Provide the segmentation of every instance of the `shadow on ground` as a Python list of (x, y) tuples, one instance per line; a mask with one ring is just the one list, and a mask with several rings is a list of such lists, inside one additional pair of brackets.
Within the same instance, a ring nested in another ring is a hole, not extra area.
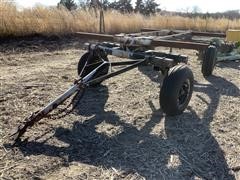
[(31, 36), (25, 37), (8, 37), (0, 39), (0, 52), (8, 53), (14, 53), (35, 52), (39, 52), (48, 51), (50, 52), (59, 50), (58, 51), (66, 49), (77, 48), (81, 49), (84, 47), (84, 43), (89, 41), (86, 40), (88, 39), (81, 39), (75, 35), (74, 34), (70, 35), (66, 35), (58, 36), (54, 35), (48, 36), (40, 35), (36, 34)]
[(223, 61), (216, 64), (217, 67), (222, 68), (230, 68), (238, 70), (240, 70), (240, 62), (239, 64), (240, 59), (237, 61)]
[[(79, 105), (76, 113), (82, 116), (91, 117), (84, 122), (76, 121), (72, 129), (58, 128), (55, 133), (55, 138), (68, 144), (68, 147), (60, 147), (40, 142), (32, 141), (27, 143), (19, 148), (26, 155), (44, 155), (56, 157), (67, 156), (66, 165), (74, 161), (88, 164), (96, 166), (102, 166), (108, 168), (112, 167), (123, 170), (126, 175), (130, 173), (137, 173), (148, 179), (192, 179), (196, 176), (206, 179), (234, 179), (224, 157), (224, 153), (216, 140), (210, 132), (209, 125), (213, 119), (221, 95), (234, 96), (239, 96), (239, 89), (233, 84), (220, 77), (214, 76), (208, 79), (211, 85), (205, 85), (195, 82), (195, 86), (194, 91), (203, 93), (208, 95), (210, 99), (210, 104), (204, 98), (199, 95), (199, 98), (206, 103), (206, 109), (202, 118), (198, 116), (193, 107), (189, 107), (182, 115), (175, 117), (165, 117), (160, 109), (156, 109), (150, 101), (149, 105), (152, 109), (151, 119), (147, 120), (143, 128), (138, 129), (131, 124), (124, 123), (114, 111), (105, 111), (104, 106), (108, 98), (108, 88), (104, 86), (99, 87), (97, 91), (94, 87), (85, 94), (83, 101)], [(96, 126), (104, 122), (116, 127), (121, 127), (121, 130), (113, 136), (109, 136), (105, 133), (96, 131)], [(165, 127), (165, 136), (156, 135), (151, 133), (154, 127), (161, 122), (163, 120)], [(151, 79), (155, 79), (149, 73), (145, 72)]]

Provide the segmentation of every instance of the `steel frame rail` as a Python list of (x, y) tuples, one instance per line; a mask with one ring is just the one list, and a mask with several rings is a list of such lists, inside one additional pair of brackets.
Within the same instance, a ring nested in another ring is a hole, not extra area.
[[(193, 42), (178, 41), (170, 40), (157, 40), (153, 38), (151, 45), (156, 47), (158, 46), (175, 48), (184, 49), (202, 50), (205, 50), (209, 45), (209, 44)], [(79, 38), (91, 40), (105, 41), (112, 42), (116, 42), (116, 39), (114, 35), (105, 34), (91, 33), (81, 32), (77, 32), (76, 34)]]
[[(226, 34), (224, 33), (217, 33), (207, 32), (191, 31), (191, 33), (193, 36), (197, 36), (210, 37), (214, 37), (225, 38), (226, 36)], [(162, 30), (150, 28), (142, 28), (141, 31), (144, 35), (144, 33), (148, 33), (160, 31), (164, 31)], [(171, 32), (176, 34), (184, 32), (185, 31), (179, 30), (175, 30), (171, 31)]]

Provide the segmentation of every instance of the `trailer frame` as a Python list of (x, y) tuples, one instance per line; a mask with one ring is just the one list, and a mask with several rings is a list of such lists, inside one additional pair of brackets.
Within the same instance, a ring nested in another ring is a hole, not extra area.
[[(112, 35), (101, 34), (81, 32), (75, 34), (80, 38), (86, 38), (89, 40), (101, 41), (100, 43), (86, 44), (88, 51), (80, 59), (78, 63), (78, 77), (69, 89), (46, 106), (40, 110), (33, 113), (23, 121), (11, 135), (14, 145), (19, 144), (26, 130), (42, 119), (47, 117), (48, 114), (77, 92), (83, 93), (87, 87), (98, 84), (105, 80), (126, 72), (139, 66), (152, 66), (154, 70), (160, 71), (163, 77), (163, 82), (161, 86), (160, 97), (160, 104), (164, 112), (168, 115), (176, 115), (182, 113), (185, 109), (190, 101), (193, 89), (193, 75), (191, 71), (186, 65), (188, 62), (188, 57), (184, 55), (172, 53), (172, 48), (190, 49), (197, 50), (203, 60), (202, 71), (204, 76), (211, 75), (212, 71), (217, 60), (217, 50), (223, 46), (205, 41), (200, 41), (193, 39), (193, 36), (214, 37), (224, 38), (226, 36), (221, 33), (206, 33), (190, 31), (177, 31), (149, 29), (142, 29), (145, 32), (128, 34)], [(132, 60), (113, 62), (109, 61), (107, 57), (109, 55), (117, 56), (117, 57), (130, 59)], [(170, 47), (170, 53), (161, 52), (153, 50), (156, 46)], [(110, 73), (109, 67), (113, 67), (115, 66), (124, 66), (119, 70)], [(224, 44), (228, 48), (232, 48), (231, 46)]]

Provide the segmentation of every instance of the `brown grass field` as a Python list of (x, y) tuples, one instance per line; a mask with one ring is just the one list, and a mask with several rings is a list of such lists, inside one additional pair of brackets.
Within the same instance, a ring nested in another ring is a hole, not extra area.
[[(0, 36), (22, 36), (34, 34), (54, 35), (74, 33), (78, 31), (93, 32), (98, 32), (99, 26), (99, 20), (94, 11), (75, 10), (70, 12), (64, 8), (62, 8), (37, 6), (31, 9), (23, 9), (19, 10), (14, 4), (0, 1)], [(220, 19), (206, 18), (208, 19), (196, 18), (186, 18), (178, 16), (169, 16), (157, 15), (146, 17), (136, 13), (124, 14), (114, 11), (107, 11), (105, 14), (105, 19), (106, 33), (120, 33), (137, 32), (144, 27), (165, 29), (187, 29), (203, 31), (220, 31), (224, 32), (228, 29), (240, 29), (240, 19), (230, 20), (224, 18)]]

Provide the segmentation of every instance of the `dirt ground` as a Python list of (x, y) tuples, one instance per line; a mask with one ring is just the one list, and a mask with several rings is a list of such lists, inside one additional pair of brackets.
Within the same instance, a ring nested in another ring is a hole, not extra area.
[[(81, 49), (83, 42), (72, 38), (66, 38), (60, 41), (57, 37), (50, 40), (37, 39), (25, 41), (20, 40), (16, 41), (4, 42), (0, 43), (0, 82), (1, 86), (0, 99), (0, 179), (240, 179), (240, 94), (239, 90), (240, 84), (240, 62), (219, 63), (211, 77), (204, 79), (201, 73), (201, 66), (195, 55), (196, 51), (186, 50), (174, 50), (177, 52), (188, 55), (190, 59), (189, 65), (193, 71), (195, 80), (193, 96), (188, 107), (183, 114), (175, 117), (166, 117), (161, 110), (159, 104), (159, 74), (148, 67), (141, 67), (105, 81), (98, 87), (89, 88), (73, 113), (61, 119), (52, 120), (45, 119), (29, 130), (24, 137), (28, 139), (21, 147), (9, 148), (8, 143), (8, 136), (11, 130), (21, 123), (26, 116), (43, 106), (63, 92), (70, 86), (77, 74), (76, 66), (79, 58), (85, 51)], [(120, 59), (111, 57), (109, 58), (114, 61)]]

